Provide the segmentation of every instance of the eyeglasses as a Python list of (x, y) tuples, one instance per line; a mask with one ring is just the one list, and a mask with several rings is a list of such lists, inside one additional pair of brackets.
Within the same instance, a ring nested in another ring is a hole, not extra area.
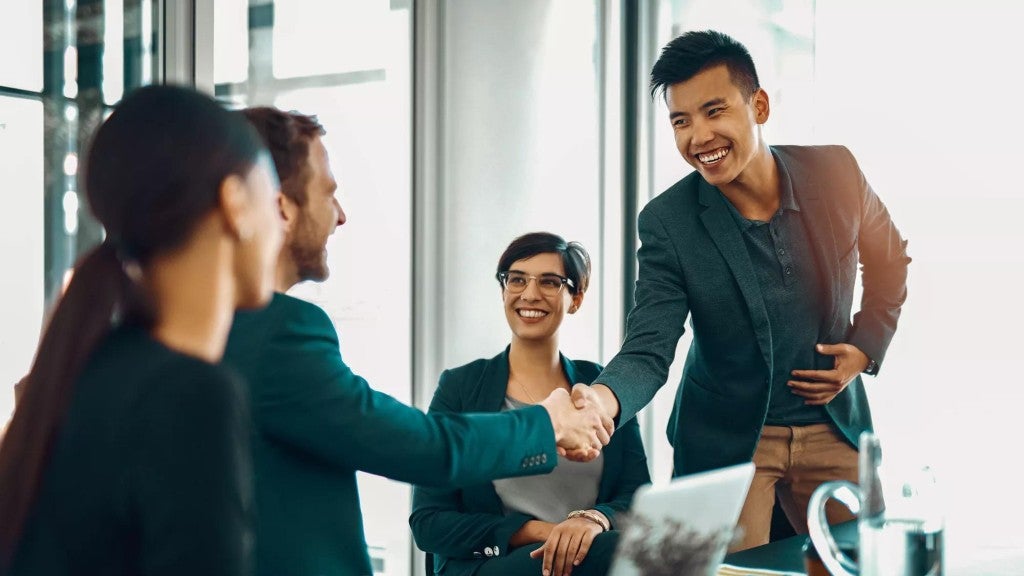
[(506, 291), (512, 294), (518, 294), (524, 292), (532, 280), (536, 280), (538, 288), (542, 295), (549, 296), (554, 296), (559, 294), (564, 285), (568, 285), (571, 289), (576, 287), (571, 279), (552, 273), (543, 274), (539, 276), (528, 275), (520, 272), (504, 271), (495, 275)]

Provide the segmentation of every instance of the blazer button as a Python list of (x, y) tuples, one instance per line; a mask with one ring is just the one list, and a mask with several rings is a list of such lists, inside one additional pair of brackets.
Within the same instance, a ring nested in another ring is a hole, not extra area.
[(488, 557), (493, 557), (494, 553), (491, 547), (485, 547), (484, 550), (484, 555)]
[(547, 456), (546, 454), (542, 454), (541, 457), (541, 463), (546, 463), (547, 461)]

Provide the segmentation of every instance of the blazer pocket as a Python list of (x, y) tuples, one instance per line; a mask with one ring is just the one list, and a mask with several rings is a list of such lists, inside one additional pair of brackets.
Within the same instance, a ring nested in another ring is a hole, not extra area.
[(725, 392), (716, 389), (700, 382), (691, 375), (688, 375), (684, 378), (683, 387), (689, 386), (697, 389), (716, 399), (726, 400), (730, 397)]

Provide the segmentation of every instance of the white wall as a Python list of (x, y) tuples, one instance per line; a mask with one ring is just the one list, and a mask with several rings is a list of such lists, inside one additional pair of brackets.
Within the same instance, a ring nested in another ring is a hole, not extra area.
[[(803, 58), (781, 58), (773, 36), (763, 34), (781, 22), (778, 12), (763, 15), (758, 11), (782, 7), (752, 0), (729, 0), (745, 9), (728, 11), (716, 2), (675, 0), (661, 21), (676, 22), (677, 29), (658, 31), (666, 40), (687, 29), (719, 28), (750, 47), (765, 86), (775, 99), (765, 136), (774, 144), (844, 144), (850, 148), (906, 238), (913, 261), (908, 282), (909, 298), (880, 376), (866, 379), (877, 430), (891, 448), (890, 455), (933, 466), (947, 495), (950, 565), (966, 565), (972, 549), (986, 546), (996, 574), (1021, 573), (1000, 563), (1001, 551), (1024, 550), (1024, 530), (1018, 522), (1024, 510), (1018, 477), (1024, 469), (1013, 441), (1024, 395), (1024, 380), (1013, 362), (1021, 355), (1017, 327), (1024, 323), (1021, 288), (1024, 277), (1024, 231), (1018, 222), (1024, 208), (1024, 187), (1015, 171), (1024, 157), (1024, 119), (1015, 106), (1024, 86), (1018, 58), (1024, 51), (1024, 21), (1012, 4), (996, 0), (929, 2), (922, 0), (826, 0), (783, 2), (790, 29), (805, 29), (804, 14), (813, 14), (813, 76), (803, 79)], [(661, 103), (654, 109), (654, 194), (689, 172), (673, 146)], [(678, 366), (655, 402), (655, 450), (667, 450), (662, 431), (678, 379)], [(671, 465), (659, 460), (654, 467), (656, 476), (667, 474)], [(685, 356), (685, 340), (676, 359)]]
[(3, 192), (4, 222), (0, 227), (0, 248), (5, 270), (0, 276), (0, 362), (0, 430), (4, 427), (13, 409), (13, 385), (28, 373), (38, 340), (43, 314), (44, 299), (43, 278), (44, 251), (43, 224), (43, 106), (37, 102), (0, 96), (0, 177), (5, 188)]
[[(596, 1), (588, 0), (528, 0), (511, 3), (452, 0), (445, 3), (443, 81), (441, 218), (442, 267), (427, 273), (439, 274), (443, 324), (440, 357), (445, 368), (499, 353), (511, 339), (494, 274), (498, 258), (511, 240), (522, 233), (544, 230), (584, 243), (597, 267), (601, 265), (600, 138), (596, 39), (598, 32)], [(562, 350), (573, 357), (598, 360), (599, 345), (601, 282), (594, 282), (579, 313), (566, 319), (562, 331)]]
[(1000, 0), (960, 2), (818, 0), (815, 124), (819, 143), (844, 143), (854, 151), (872, 185), (886, 203), (909, 244), (911, 263), (908, 301), (882, 373), (868, 387), (878, 430), (914, 458), (934, 464), (950, 496), (950, 537), (1024, 545), (1019, 474), (1024, 469), (1015, 437), (1024, 397), (1024, 380), (1015, 362), (1021, 357), (1019, 328), (1024, 322), (1021, 287), (1024, 276), (1024, 230), (1019, 223), (1024, 207), (1024, 187), (1017, 172), (1022, 164), (1024, 119), (1017, 107), (1024, 84), (1018, 59), (1024, 48), (1018, 9)]

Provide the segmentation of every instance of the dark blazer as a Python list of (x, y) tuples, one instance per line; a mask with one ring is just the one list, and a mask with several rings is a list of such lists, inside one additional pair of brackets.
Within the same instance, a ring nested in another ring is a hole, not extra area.
[[(253, 513), (249, 415), (244, 384), (231, 371), (166, 347), (138, 326), (119, 326), (93, 350), (75, 384), (40, 485), (8, 572), (0, 559), (0, 574), (7, 576), (180, 576), (248, 576), (252, 574)], [(10, 510), (0, 508), (0, 522), (9, 522)]]
[[(693, 337), (667, 433), (674, 448), (674, 474), (681, 475), (751, 460), (768, 407), (773, 366), (772, 333), (759, 285), (741, 234), (722, 194), (695, 171), (649, 202), (639, 216), (638, 227), (641, 243), (635, 307), (629, 315), (624, 345), (596, 381), (609, 385), (618, 397), (623, 418), (629, 418), (649, 402), (664, 383), (678, 343), (690, 315)], [(827, 308), (821, 328), (825, 343), (852, 343), (881, 366), (906, 296), (907, 248), (882, 202), (870, 188), (849, 150), (838, 146), (781, 146), (772, 148), (779, 169), (789, 175), (811, 242)], [(862, 382), (859, 376), (826, 406), (827, 413), (847, 440), (855, 446), (859, 434), (873, 426)], [(850, 318), (858, 260), (862, 265), (863, 292), (858, 313)], [(831, 359), (823, 356), (817, 369), (832, 369)]]
[[(435, 572), (447, 576), (469, 575), (490, 556), (508, 554), (510, 537), (533, 517), (518, 513), (506, 514), (501, 500), (490, 481), (458, 489), (415, 487), (410, 524), (418, 546), (434, 555)], [(442, 373), (429, 410), (447, 413), (500, 411), (504, 402), (509, 375), (507, 347), (504, 352), (489, 360), (482, 359)], [(615, 513), (628, 509), (636, 488), (651, 481), (637, 420), (633, 418), (621, 426), (604, 449), (604, 464), (595, 509), (606, 515), (615, 529)], [(591, 383), (601, 370), (600, 366), (591, 362), (570, 360), (560, 355), (563, 370), (570, 383)], [(495, 441), (494, 448), (500, 451), (515, 446)]]
[(257, 435), (253, 443), (258, 574), (278, 576), (370, 575), (371, 569), (366, 547), (355, 473), (360, 470), (402, 481), (439, 486), (474, 485), (496, 478), (550, 471), (558, 460), (550, 418), (541, 406), (503, 414), (465, 415), (429, 415), (373, 390), (343, 362), (334, 325), (318, 306), (278, 293), (266, 309), (237, 313), (224, 360), (248, 378)]

